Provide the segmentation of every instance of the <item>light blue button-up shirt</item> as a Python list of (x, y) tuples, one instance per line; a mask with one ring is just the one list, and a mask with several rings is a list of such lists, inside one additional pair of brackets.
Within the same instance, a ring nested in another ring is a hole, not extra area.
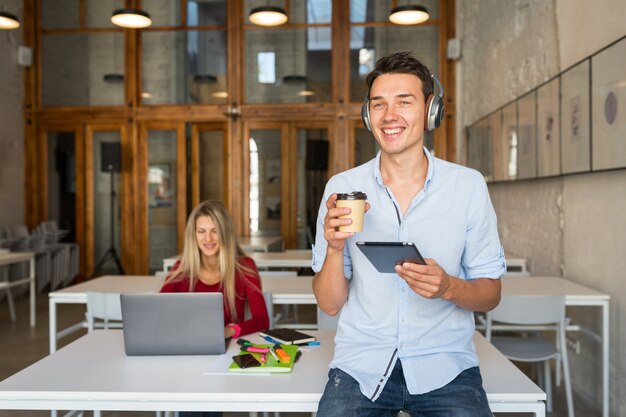
[(378, 398), (397, 360), (401, 360), (405, 378), (410, 394), (426, 393), (446, 385), (464, 370), (479, 365), (472, 339), (475, 328), (473, 313), (443, 299), (429, 299), (419, 296), (395, 273), (384, 274), (378, 272), (356, 246), (356, 241), (391, 241), (414, 242), (424, 258), (432, 258), (449, 274), (462, 279), (500, 278), (506, 271), (504, 254), (498, 235), (496, 217), (484, 179), (478, 171), (435, 158), (424, 148), (428, 161), (428, 172), (424, 187), (412, 200), (404, 215), (391, 189), (385, 187), (380, 171), (380, 151), (374, 160), (334, 176), (328, 181), (318, 215), (316, 243), (313, 252), (312, 269), (319, 273), (326, 255), (327, 243), (323, 235), (323, 222), (327, 211), (325, 202), (333, 192), (344, 193), (354, 191), (365, 192), (371, 207), (365, 216), (363, 231), (348, 239), (344, 252), (344, 274), (350, 280), (348, 298), (342, 308), (335, 341), (336, 345), (331, 367), (340, 368), (358, 381), (362, 393), (373, 401)]

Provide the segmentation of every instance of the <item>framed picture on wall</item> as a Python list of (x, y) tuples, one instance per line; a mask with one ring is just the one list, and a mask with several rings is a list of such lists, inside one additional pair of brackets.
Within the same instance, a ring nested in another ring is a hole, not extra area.
[(171, 165), (168, 163), (150, 163), (148, 169), (148, 199), (150, 208), (164, 208), (173, 206), (173, 196), (171, 170)]
[(476, 169), (484, 176), (486, 181), (493, 181), (492, 168), (492, 143), (490, 127), (488, 125), (488, 118), (484, 118), (466, 129), (467, 141), (467, 166)]
[(592, 162), (593, 169), (597, 170), (626, 167), (626, 38), (592, 57), (592, 153), (593, 157)]
[(586, 60), (562, 74), (561, 79), (561, 123), (562, 131), (561, 156), (562, 174), (590, 171), (590, 122), (589, 118), (590, 108), (590, 97), (589, 90), (590, 68), (589, 60)]
[(560, 162), (561, 149), (560, 137), (559, 96), (559, 78), (555, 78), (542, 86), (537, 90), (537, 113), (538, 135), (537, 140), (538, 176), (542, 177), (559, 175), (561, 171)]
[(518, 149), (517, 176), (518, 179), (525, 179), (536, 178), (537, 174), (537, 155), (536, 151), (537, 145), (537, 131), (536, 108), (536, 90), (519, 98), (517, 103), (518, 109), (517, 132)]

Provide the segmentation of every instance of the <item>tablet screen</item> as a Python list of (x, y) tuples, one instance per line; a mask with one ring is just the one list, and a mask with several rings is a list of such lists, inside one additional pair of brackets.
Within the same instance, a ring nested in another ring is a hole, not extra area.
[(425, 265), (426, 263), (414, 243), (410, 242), (357, 242), (357, 246), (377, 270), (382, 273), (395, 273), (395, 266), (407, 262), (416, 263)]

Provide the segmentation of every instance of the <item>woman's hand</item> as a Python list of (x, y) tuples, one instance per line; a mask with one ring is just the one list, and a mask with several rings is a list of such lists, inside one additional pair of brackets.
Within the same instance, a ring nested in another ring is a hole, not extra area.
[(224, 328), (224, 337), (225, 339), (229, 339), (233, 337), (235, 333), (235, 331), (233, 328), (226, 326)]

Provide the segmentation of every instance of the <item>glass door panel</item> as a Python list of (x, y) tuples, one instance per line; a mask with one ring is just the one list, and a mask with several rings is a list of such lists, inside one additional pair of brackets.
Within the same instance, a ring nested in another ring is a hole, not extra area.
[(225, 185), (228, 160), (227, 148), (225, 140), (225, 126), (221, 124), (192, 124), (191, 142), (190, 146), (191, 152), (189, 156), (188, 176), (191, 180), (192, 188), (191, 209), (202, 201), (211, 200), (222, 201), (227, 207)]
[(66, 241), (76, 241), (76, 234), (77, 230), (76, 223), (77, 218), (76, 207), (77, 195), (76, 168), (76, 132), (48, 132), (46, 136), (47, 162), (46, 182), (47, 186), (47, 212), (44, 220), (55, 220), (59, 228), (69, 232), (66, 237)]
[(150, 274), (163, 268), (163, 259), (178, 254), (178, 209), (177, 198), (178, 194), (177, 183), (177, 130), (149, 130), (147, 135), (148, 141), (148, 163), (146, 180), (147, 184), (148, 240), (148, 262)]
[(92, 223), (93, 254), (89, 263), (93, 265), (93, 270), (88, 273), (95, 272), (99, 275), (123, 273), (118, 268), (115, 259), (119, 260), (121, 255), (120, 239), (121, 209), (120, 199), (122, 194), (121, 167), (121, 131), (95, 131), (92, 136), (91, 160), (92, 168), (91, 184), (93, 192), (93, 217), (89, 219)]
[(355, 162), (354, 166), (358, 166), (369, 161), (370, 160), (375, 157), (380, 148), (378, 143), (373, 136), (371, 132), (361, 126), (360, 128), (356, 128), (354, 132), (355, 138), (354, 146)]
[(324, 128), (297, 128), (295, 132), (296, 154), (296, 201), (295, 236), (295, 249), (310, 249), (315, 237), (317, 214), (327, 180), (329, 142), (328, 141), (328, 130)]
[(281, 129), (252, 129), (249, 135), (249, 202), (250, 232), (252, 236), (280, 236), (283, 204), (281, 161), (282, 154), (281, 145)]

